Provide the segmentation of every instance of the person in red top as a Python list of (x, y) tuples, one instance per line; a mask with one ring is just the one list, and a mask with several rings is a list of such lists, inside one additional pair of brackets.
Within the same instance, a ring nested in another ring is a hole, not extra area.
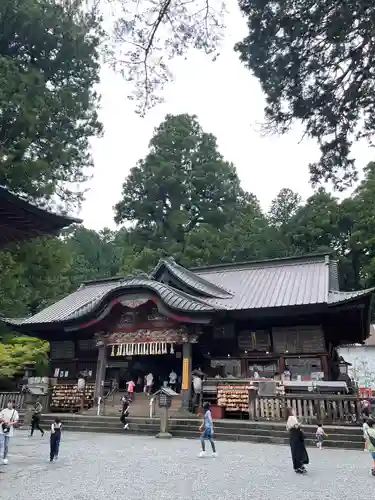
[(135, 384), (133, 380), (131, 378), (131, 380), (127, 382), (127, 391), (129, 400), (131, 401), (133, 400)]

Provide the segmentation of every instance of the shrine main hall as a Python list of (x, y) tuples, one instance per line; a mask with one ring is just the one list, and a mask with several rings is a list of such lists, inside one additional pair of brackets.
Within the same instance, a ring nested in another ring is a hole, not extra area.
[(98, 280), (84, 283), (73, 293), (31, 317), (3, 320), (13, 331), (47, 340), (50, 344), (50, 377), (55, 380), (55, 410), (65, 410), (69, 400), (69, 387), (76, 387), (78, 378), (84, 373), (93, 399), (103, 396), (109, 385), (115, 380), (121, 391), (130, 379), (141, 383), (147, 373), (153, 373), (155, 390), (165, 382), (172, 370), (177, 373), (182, 408), (189, 408), (192, 388), (192, 371), (199, 368), (209, 377), (249, 378), (256, 372), (259, 377), (268, 378), (287, 369), (300, 380), (320, 374), (324, 380), (337, 380), (340, 374), (337, 348), (342, 345), (364, 342), (369, 334), (372, 289), (344, 292), (339, 290), (337, 262), (328, 254), (313, 255), (234, 264), (223, 264), (192, 269), (185, 269), (172, 258), (163, 259), (149, 274)]

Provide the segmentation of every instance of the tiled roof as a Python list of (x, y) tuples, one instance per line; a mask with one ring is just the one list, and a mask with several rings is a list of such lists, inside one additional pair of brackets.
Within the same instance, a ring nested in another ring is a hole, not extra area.
[(351, 291), (347, 292), (334, 290), (329, 291), (328, 298), (328, 304), (338, 304), (342, 302), (346, 302), (359, 297), (363, 296), (368, 295), (374, 292), (375, 288), (366, 289), (355, 291)]
[(162, 274), (165, 268), (176, 278), (191, 290), (199, 294), (201, 294), (207, 297), (216, 298), (229, 298), (234, 295), (222, 287), (216, 285), (198, 275), (190, 270), (183, 267), (176, 263), (175, 259), (170, 257), (170, 258), (160, 260), (158, 266), (153, 270), (152, 275), (156, 278)]
[[(228, 264), (188, 270), (179, 265), (172, 259), (163, 260), (153, 272), (153, 278), (145, 276), (129, 277), (121, 277), (88, 283), (84, 284), (75, 292), (32, 317), (19, 320), (5, 320), (11, 325), (33, 325), (46, 323), (65, 322), (80, 318), (106, 305), (106, 300), (128, 293), (142, 294), (155, 293), (166, 306), (174, 310), (190, 313), (213, 313), (219, 310), (244, 310), (274, 308), (320, 304), (325, 304), (329, 307), (367, 295), (371, 294), (374, 289), (351, 292), (339, 292), (335, 268), (327, 255), (304, 256), (239, 264)], [(163, 265), (191, 294), (159, 281), (163, 275)]]
[(57, 234), (64, 228), (74, 223), (78, 223), (82, 220), (69, 217), (64, 215), (60, 215), (41, 209), (6, 190), (4, 187), (0, 186), (0, 247), (15, 241), (20, 241), (46, 234)]
[(147, 291), (156, 293), (165, 304), (172, 309), (179, 311), (183, 311), (193, 313), (212, 312), (222, 308), (218, 305), (209, 304), (200, 298), (192, 296), (162, 283), (147, 278), (139, 277), (134, 278), (120, 278), (117, 280), (107, 280), (85, 284), (73, 293), (29, 318), (11, 319), (5, 319), (7, 323), (15, 325), (25, 325), (63, 322), (67, 322), (82, 317), (91, 312), (104, 301), (105, 298), (119, 291), (129, 292), (141, 289)]
[(323, 254), (315, 257), (282, 259), (251, 263), (246, 263), (242, 265), (224, 265), (216, 267), (194, 270), (198, 275), (219, 286), (231, 290), (233, 298), (218, 301), (213, 299), (206, 299), (213, 304), (225, 304), (226, 309), (237, 310), (256, 309), (327, 303), (329, 286), (329, 263)]

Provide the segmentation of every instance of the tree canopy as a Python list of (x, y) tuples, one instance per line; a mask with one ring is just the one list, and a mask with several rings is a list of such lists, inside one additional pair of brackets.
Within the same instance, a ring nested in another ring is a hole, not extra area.
[(52, 0), (3, 0), (0, 4), (0, 17), (2, 26), (0, 38), (0, 185), (33, 199), (45, 202), (57, 197), (65, 203), (74, 204), (82, 199), (82, 182), (87, 179), (88, 173), (87, 169), (92, 163), (89, 147), (89, 138), (102, 132), (97, 116), (98, 96), (94, 86), (99, 80), (99, 49), (101, 33), (100, 18), (92, 13), (85, 13), (80, 7), (78, 2), (56, 2)]
[(259, 80), (266, 97), (266, 106), (265, 110), (267, 127), (278, 132), (286, 132), (296, 118), (303, 123), (305, 134), (319, 141), (321, 153), (320, 161), (310, 165), (312, 183), (316, 184), (323, 180), (331, 180), (336, 188), (343, 189), (356, 179), (356, 171), (351, 153), (353, 141), (363, 138), (372, 139), (375, 131), (375, 87), (373, 75), (375, 59), (373, 44), (373, 28), (375, 21), (375, 5), (368, 2), (327, 0), (323, 3), (312, 0), (239, 0), (239, 6), (247, 19), (249, 34), (235, 46), (241, 59)]
[(135, 224), (135, 228), (147, 234), (147, 238), (152, 237), (158, 248), (168, 248), (172, 240), (184, 250), (185, 246), (186, 236), (195, 231), (202, 224), (220, 228), (233, 217), (238, 207), (245, 203), (245, 194), (241, 188), (239, 179), (233, 165), (225, 161), (218, 151), (215, 137), (203, 131), (195, 116), (187, 115), (168, 115), (162, 124), (157, 128), (149, 145), (149, 153), (131, 171), (123, 185), (122, 198), (115, 207), (117, 223), (128, 221)]

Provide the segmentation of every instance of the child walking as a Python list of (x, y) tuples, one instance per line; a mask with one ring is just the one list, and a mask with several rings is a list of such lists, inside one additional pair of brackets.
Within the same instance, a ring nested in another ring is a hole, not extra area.
[(206, 402), (203, 406), (204, 412), (204, 418), (201, 426), (200, 427), (201, 434), (200, 438), (202, 450), (199, 455), (201, 457), (205, 457), (205, 439), (208, 439), (211, 445), (212, 451), (212, 456), (215, 457), (217, 456), (215, 444), (212, 437), (213, 435), (213, 424), (211, 412), (210, 407), (210, 403)]
[(55, 419), (51, 426), (50, 447), (50, 461), (51, 463), (54, 459), (57, 460), (58, 458), (61, 435), (62, 424), (59, 418), (55, 418)]
[(317, 448), (322, 449), (323, 441), (324, 441), (324, 437), (327, 437), (327, 435), (324, 430), (322, 426), (322, 424), (318, 424), (318, 426), (316, 432), (316, 442)]
[(129, 428), (129, 423), (127, 422), (127, 418), (129, 415), (129, 411), (130, 403), (127, 397), (123, 397), (122, 400), (122, 406), (120, 420), (124, 427), (124, 429), (128, 430)]
[(367, 423), (367, 427), (364, 431), (365, 437), (366, 435), (367, 449), (371, 455), (372, 461), (372, 465), (371, 472), (374, 477), (375, 475), (375, 421), (371, 418), (369, 418), (366, 423)]

